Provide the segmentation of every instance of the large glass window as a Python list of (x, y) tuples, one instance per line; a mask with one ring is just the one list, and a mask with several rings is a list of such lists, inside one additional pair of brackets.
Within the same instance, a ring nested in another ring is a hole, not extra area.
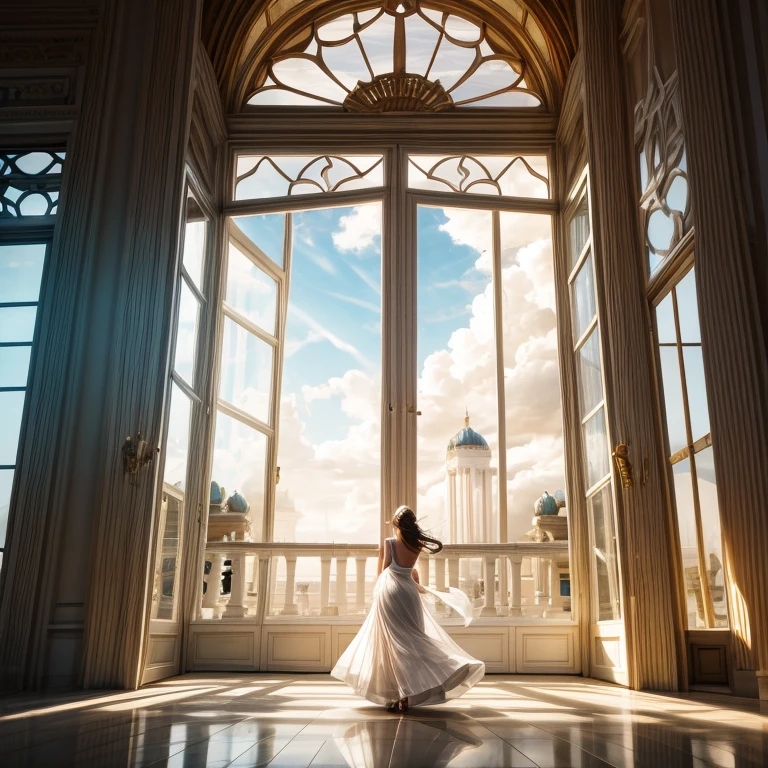
[[(247, 103), (259, 106), (342, 106), (352, 112), (408, 110), (414, 102), (434, 111), (455, 107), (527, 107), (540, 105), (541, 100), (526, 80), (526, 65), (517, 51), (503, 44), (503, 37), (491, 31), (484, 22), (433, 9), (416, 0), (405, 4), (388, 3), (362, 11), (340, 15), (312, 26), (301, 39), (293, 37), (287, 47), (277, 51), (262, 70)], [(530, 18), (526, 27), (536, 26)]]
[(206, 254), (209, 223), (198, 202), (190, 191), (186, 202), (178, 292), (174, 348), (171, 360), (169, 404), (167, 410), (167, 431), (163, 472), (162, 500), (158, 516), (158, 537), (156, 553), (151, 615), (152, 619), (175, 620), (177, 598), (177, 580), (189, 470), (190, 438), (193, 415), (201, 403), (202, 376), (197, 364), (201, 327), (208, 308), (205, 292)]
[[(13, 484), (23, 430), (23, 418), (43, 281), (53, 229), (53, 218), (57, 212), (62, 170), (65, 157), (65, 152), (39, 151), (0, 153), (0, 255), (0, 422), (4, 426), (0, 438), (0, 568), (5, 552)], [(25, 224), (33, 222), (39, 225), (35, 230), (44, 234), (31, 237), (26, 234)]]
[(607, 430), (599, 324), (589, 209), (589, 198), (585, 188), (567, 224), (569, 260), (572, 270), (569, 278), (575, 364), (582, 432), (582, 457), (590, 533), (594, 605), (593, 622), (621, 619), (616, 532), (612, 498), (610, 451)]
[(656, 305), (655, 314), (659, 361), (662, 381), (668, 455), (671, 464), (681, 550), (689, 628), (723, 627), (728, 625), (724, 583), (723, 560), (715, 469), (712, 453), (706, 387), (703, 366), (694, 267)]

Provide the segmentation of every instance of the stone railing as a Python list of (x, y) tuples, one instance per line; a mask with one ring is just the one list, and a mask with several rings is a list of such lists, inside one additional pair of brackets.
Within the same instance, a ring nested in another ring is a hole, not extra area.
[[(255, 543), (241, 541), (208, 542), (206, 546), (206, 589), (202, 599), (201, 619), (249, 618), (258, 623), (290, 617), (315, 621), (323, 617), (362, 617), (367, 610), (376, 578), (378, 547), (370, 545)], [(466, 592), (475, 606), (475, 614), (481, 618), (570, 619), (570, 587), (568, 541), (502, 543), (501, 544), (447, 545), (437, 556), (422, 556), (418, 565), (421, 581), (439, 591), (453, 586)], [(450, 609), (439, 609), (443, 618), (451, 618)]]

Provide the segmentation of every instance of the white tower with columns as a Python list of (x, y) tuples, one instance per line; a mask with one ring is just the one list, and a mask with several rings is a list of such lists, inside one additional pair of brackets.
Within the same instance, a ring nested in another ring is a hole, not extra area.
[(448, 443), (446, 455), (446, 477), (445, 481), (446, 507), (448, 514), (450, 543), (457, 544), (492, 543), (498, 542), (498, 517), (493, 500), (492, 479), (498, 471), (490, 465), (492, 454), (486, 440), (469, 426), (470, 419), (467, 411), (465, 418), (465, 425)]

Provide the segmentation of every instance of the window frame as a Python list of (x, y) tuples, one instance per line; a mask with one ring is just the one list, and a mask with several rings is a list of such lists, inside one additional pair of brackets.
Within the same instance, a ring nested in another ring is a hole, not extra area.
[[(1, 575), (4, 571), (4, 564), (7, 559), (9, 533), (16, 522), (16, 492), (21, 449), (25, 442), (30, 402), (29, 394), (38, 363), (41, 318), (52, 261), (57, 222), (60, 216), (62, 195), (65, 185), (66, 156), (68, 149), (66, 139), (61, 140), (54, 145), (49, 144), (41, 146), (28, 141), (2, 149), (3, 154), (23, 155), (38, 152), (59, 153), (65, 156), (60, 159), (61, 173), (39, 176), (52, 181), (58, 175), (58, 194), (55, 213), (45, 215), (0, 216), (0, 245), (46, 244), (37, 302), (2, 302), (0, 307), (35, 306), (36, 312), (33, 334), (31, 342), (0, 342), (0, 347), (30, 346), (30, 357), (25, 387), (0, 387), (0, 392), (24, 391), (24, 403), (22, 407), (21, 421), (14, 464), (0, 465), (0, 471), (13, 471), (4, 539), (0, 544), (0, 589), (4, 581)], [(36, 175), (29, 175), (30, 181), (34, 181)]]

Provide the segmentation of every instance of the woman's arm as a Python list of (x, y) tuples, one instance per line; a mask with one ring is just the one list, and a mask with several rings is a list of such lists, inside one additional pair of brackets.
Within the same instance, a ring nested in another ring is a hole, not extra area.
[(386, 540), (381, 543), (379, 549), (378, 572), (379, 575), (388, 567), (391, 561), (391, 549)]
[(416, 582), (419, 592), (424, 593), (427, 591), (420, 585), (420, 579), (418, 570), (414, 567), (412, 570), (412, 579)]

